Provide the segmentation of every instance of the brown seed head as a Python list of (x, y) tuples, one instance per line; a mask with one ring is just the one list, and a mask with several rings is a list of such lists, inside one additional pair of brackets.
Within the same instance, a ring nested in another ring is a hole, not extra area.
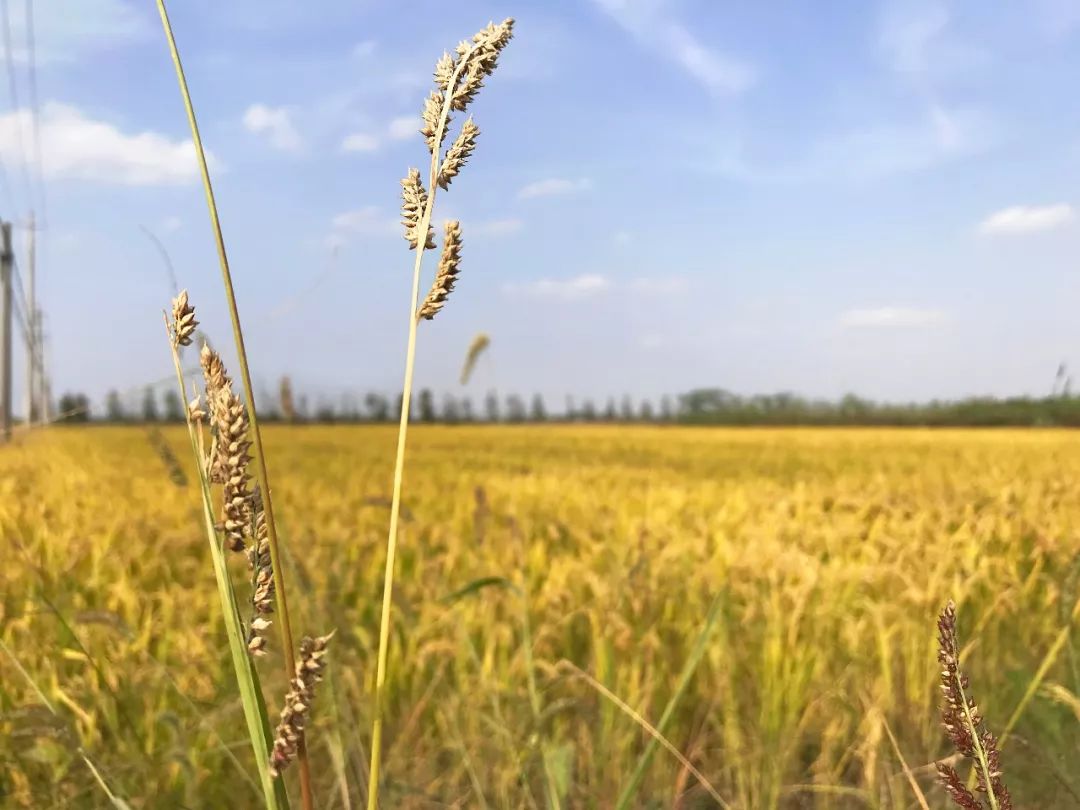
[(451, 110), (464, 110), (482, 87), (484, 79), (492, 74), (497, 65), (498, 57), (512, 37), (513, 19), (508, 18), (498, 25), (491, 23), (474, 36), (471, 51), (467, 43), (463, 43), (458, 46), (459, 57), (466, 60), (464, 74), (459, 81), (451, 99)]
[(300, 743), (303, 739), (305, 726), (310, 714), (316, 684), (321, 681), (324, 668), (327, 643), (333, 637), (332, 633), (318, 638), (303, 637), (300, 646), (300, 654), (280, 718), (275, 734), (269, 765), (270, 774), (276, 778), (294, 759)]

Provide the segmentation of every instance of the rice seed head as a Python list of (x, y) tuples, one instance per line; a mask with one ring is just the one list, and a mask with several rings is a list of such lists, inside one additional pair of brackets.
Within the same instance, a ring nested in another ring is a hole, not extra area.
[(454, 219), (445, 223), (444, 243), (436, 276), (432, 286), (417, 314), (419, 318), (430, 320), (441, 310), (453, 289), (459, 274), (461, 253), (461, 236), (460, 223)]
[(192, 341), (192, 337), (198, 325), (194, 312), (194, 307), (190, 304), (187, 290), (183, 290), (172, 302), (172, 313), (171, 334), (174, 347), (189, 346)]
[(197, 395), (187, 403), (187, 411), (188, 419), (193, 423), (197, 425), (204, 422), (207, 414), (202, 407), (201, 396)]
[[(980, 793), (992, 795), (999, 810), (1011, 810), (1011, 796), (1001, 779), (1002, 773), (996, 738), (985, 726), (977, 704), (969, 692), (969, 679), (959, 668), (959, 645), (957, 637), (955, 604), (950, 600), (938, 618), (939, 644), (938, 659), (941, 666), (941, 688), (943, 696), (941, 719), (949, 740), (961, 755), (973, 761), (978, 781), (977, 788)], [(946, 791), (958, 807), (982, 809), (982, 805), (960, 781), (952, 768), (938, 764), (939, 777)]]
[[(407, 176), (401, 181), (403, 202), (402, 211), (403, 218), (402, 223), (405, 228), (405, 238), (409, 243), (411, 249), (416, 249), (419, 241), (419, 231), (422, 217), (427, 202), (428, 196), (420, 178), (419, 169), (411, 168)], [(424, 249), (431, 249), (435, 248), (434, 232), (429, 223)]]
[(204, 345), (200, 357), (206, 384), (206, 394), (211, 427), (215, 438), (215, 453), (211, 463), (211, 479), (223, 485), (221, 522), (227, 543), (232, 550), (237, 552), (245, 550), (245, 535), (250, 534), (252, 513), (249, 465), (248, 417), (243, 402), (232, 390), (232, 383), (218, 354)]
[(447, 189), (450, 182), (459, 172), (471, 155), (476, 145), (476, 139), (479, 133), (479, 129), (470, 117), (465, 122), (455, 141), (448, 150), (441, 165), (437, 183), (443, 190)]
[(492, 74), (497, 65), (499, 55), (512, 38), (514, 22), (512, 18), (508, 18), (498, 25), (490, 23), (473, 37), (472, 46), (464, 42), (459, 45), (457, 51), (459, 58), (466, 59), (466, 67), (451, 98), (451, 109), (461, 111), (472, 101), (483, 85), (483, 80)]
[(295, 676), (291, 682), (280, 717), (269, 762), (269, 772), (275, 779), (294, 760), (300, 743), (303, 739), (306, 723), (309, 718), (316, 684), (322, 680), (327, 644), (335, 633), (331, 632), (325, 636), (313, 639), (305, 635), (300, 644), (300, 654), (296, 663)]

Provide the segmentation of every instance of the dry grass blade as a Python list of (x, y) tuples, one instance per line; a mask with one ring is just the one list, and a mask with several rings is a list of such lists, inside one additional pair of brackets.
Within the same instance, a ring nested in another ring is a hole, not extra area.
[(692, 774), (715, 801), (726, 810), (731, 810), (731, 805), (725, 801), (708, 780), (674, 745), (636, 711), (589, 674), (585, 672), (572, 663), (564, 659), (556, 665), (558, 669), (564, 669), (574, 676), (583, 680), (602, 696), (611, 702), (644, 730), (658, 743), (662, 746)]
[(906, 760), (902, 752), (894, 734), (886, 719), (882, 716), (882, 724), (886, 732), (892, 747), (900, 763), (904, 774), (920, 806), (924, 810), (930, 810), (925, 796)]

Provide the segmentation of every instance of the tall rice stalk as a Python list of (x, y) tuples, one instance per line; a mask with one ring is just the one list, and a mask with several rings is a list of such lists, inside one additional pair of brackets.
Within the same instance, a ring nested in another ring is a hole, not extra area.
[(437, 187), (446, 188), (472, 154), (479, 131), (470, 117), (464, 122), (458, 135), (444, 156), (442, 146), (448, 132), (451, 111), (464, 111), (496, 67), (498, 56), (512, 37), (513, 19), (508, 19), (498, 25), (490, 24), (468, 41), (460, 42), (453, 55), (445, 53), (435, 66), (434, 79), (436, 87), (425, 101), (421, 133), (425, 138), (431, 157), (426, 191), (418, 169), (411, 169), (402, 183), (404, 237), (416, 251), (408, 315), (408, 339), (394, 473), (391, 510), (384, 575), (375, 691), (368, 810), (378, 807), (386, 678), (392, 597), (404, 461), (415, 364), (417, 326), (421, 319), (431, 320), (443, 307), (458, 277), (460, 260), (461, 234), (459, 222), (446, 222), (444, 245), (435, 279), (423, 303), (419, 304), (420, 274), (425, 250), (436, 248), (431, 223)]
[[(286, 675), (291, 683), (296, 671), (293, 640), (286, 595), (286, 590), (263, 445), (256, 410), (250, 372), (226, 250), (205, 154), (190, 93), (164, 0), (156, 0), (164, 32), (174, 65), (180, 91), (192, 134), (216, 245), (234, 337), (250, 426), (257, 477), (262, 498), (272, 566), (276, 574), (276, 610)], [(310, 771), (305, 746), (301, 739), (297, 756), (299, 768), (302, 798), (304, 810), (312, 810), (313, 804), (310, 781)], [(186, 394), (181, 390), (182, 397), (186, 400)]]

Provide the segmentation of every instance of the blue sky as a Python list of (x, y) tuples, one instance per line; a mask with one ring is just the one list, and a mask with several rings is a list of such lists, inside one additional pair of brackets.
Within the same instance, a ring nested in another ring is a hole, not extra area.
[[(399, 388), (412, 260), (398, 221), (400, 178), (427, 155), (416, 124), (436, 57), (492, 19), (517, 18), (516, 35), (472, 111), (482, 132), (475, 156), (437, 205), (436, 219), (461, 219), (465, 245), (462, 278), (444, 313), (421, 328), (417, 385), (452, 391), (470, 337), (485, 330), (494, 342), (466, 393), (541, 392), (558, 408), (566, 396), (651, 396), (714, 385), (744, 393), (786, 390), (830, 398), (848, 392), (894, 400), (1048, 391), (1060, 360), (1080, 365), (1080, 221), (1080, 105), (1073, 100), (1080, 67), (1080, 6), (1070, 0), (1005, 4), (940, 0), (759, 3), (712, 0), (560, 0), (553, 2), (318, 2), (173, 2), (172, 16), (208, 148), (257, 382), (270, 391), (285, 372), (313, 396)], [(170, 365), (160, 314), (172, 291), (160, 258), (141, 225), (162, 239), (210, 334), (224, 347), (229, 337), (216, 261), (183, 113), (153, 3), (118, 0), (35, 4), (43, 188), (36, 182), (22, 2), (10, 4), (18, 109), (0, 81), (0, 150), (9, 182), (0, 195), (6, 218), (24, 223), (31, 207), (48, 220), (39, 235), (41, 288), (55, 391), (129, 389), (167, 376)]]

